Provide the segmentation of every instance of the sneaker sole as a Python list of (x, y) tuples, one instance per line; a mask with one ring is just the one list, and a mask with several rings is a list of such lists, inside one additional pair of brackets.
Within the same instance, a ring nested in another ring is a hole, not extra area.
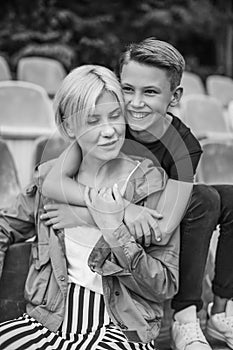
[(223, 335), (217, 331), (207, 326), (206, 331), (207, 329), (208, 336), (209, 334), (212, 338), (223, 341), (225, 343), (232, 349), (233, 349), (233, 343), (229, 343), (229, 341), (223, 336), (225, 335)]

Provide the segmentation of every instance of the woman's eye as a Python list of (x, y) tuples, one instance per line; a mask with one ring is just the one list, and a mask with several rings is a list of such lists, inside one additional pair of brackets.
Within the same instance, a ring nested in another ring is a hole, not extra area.
[(132, 92), (133, 90), (131, 87), (127, 86), (123, 86), (122, 88), (123, 92), (128, 93)]
[(121, 115), (121, 113), (119, 112), (117, 113), (116, 113), (110, 116), (112, 117), (109, 118), (115, 119), (119, 118)]
[(98, 119), (88, 119), (87, 123), (90, 125), (92, 125), (98, 123)]

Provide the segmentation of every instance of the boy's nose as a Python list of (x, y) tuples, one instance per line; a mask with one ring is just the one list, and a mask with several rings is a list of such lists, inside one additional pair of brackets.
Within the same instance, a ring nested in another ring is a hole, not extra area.
[(133, 96), (131, 101), (131, 105), (135, 107), (142, 107), (144, 106), (144, 102), (141, 95), (139, 94), (134, 94), (134, 96)]

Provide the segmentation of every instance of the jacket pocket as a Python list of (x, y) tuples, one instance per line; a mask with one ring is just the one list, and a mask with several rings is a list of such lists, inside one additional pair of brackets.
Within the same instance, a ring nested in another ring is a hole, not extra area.
[(51, 277), (52, 271), (49, 254), (49, 248), (48, 244), (42, 244), (34, 244), (32, 248), (32, 257), (33, 261), (29, 271), (25, 286), (25, 298), (33, 304), (36, 305), (42, 305), (46, 303), (46, 294)]
[(33, 263), (35, 267), (35, 269), (40, 270), (42, 267), (43, 266), (47, 264), (50, 259), (49, 252), (49, 244), (47, 243), (43, 243), (39, 242), (41, 243), (36, 243), (32, 245), (32, 255)]
[(139, 295), (132, 294), (132, 298), (135, 305), (138, 310), (143, 317), (147, 322), (151, 322), (159, 319), (162, 315), (159, 305), (157, 310), (153, 309), (149, 303), (144, 299), (138, 296)]

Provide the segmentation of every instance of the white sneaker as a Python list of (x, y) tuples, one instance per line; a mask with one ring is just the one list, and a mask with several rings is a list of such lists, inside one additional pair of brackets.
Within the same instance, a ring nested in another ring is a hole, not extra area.
[[(174, 350), (212, 350), (206, 339), (202, 331), (200, 326), (200, 322), (196, 314), (196, 306), (191, 306), (179, 312), (175, 316), (176, 320), (172, 323), (171, 334), (172, 339), (171, 348)], [(179, 316), (182, 311), (181, 317)]]
[(225, 312), (212, 315), (211, 314), (211, 310), (213, 303), (209, 304), (208, 307), (208, 312), (209, 318), (207, 322), (207, 331), (209, 335), (215, 339), (221, 340), (225, 342), (232, 350), (233, 348), (233, 301), (229, 300), (227, 303), (226, 307)]

